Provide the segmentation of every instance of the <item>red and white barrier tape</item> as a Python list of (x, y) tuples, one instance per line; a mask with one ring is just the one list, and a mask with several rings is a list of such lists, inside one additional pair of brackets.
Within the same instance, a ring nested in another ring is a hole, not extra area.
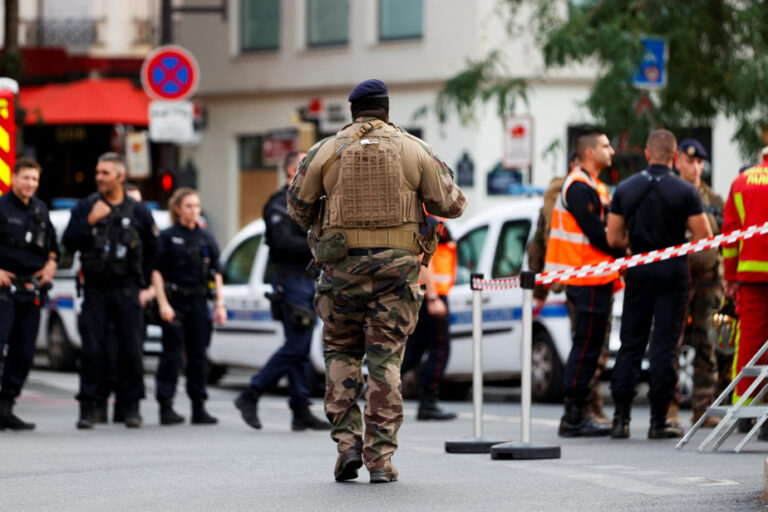
[[(548, 284), (558, 281), (562, 281), (575, 277), (583, 277), (600, 275), (650, 263), (666, 260), (717, 247), (724, 244), (731, 243), (757, 235), (768, 234), (768, 222), (761, 225), (755, 225), (742, 229), (700, 240), (632, 256), (609, 261), (594, 265), (588, 265), (575, 268), (541, 273), (536, 275), (536, 284)], [(473, 279), (473, 285), (476, 289), (499, 290), (520, 287), (520, 277), (497, 279)]]

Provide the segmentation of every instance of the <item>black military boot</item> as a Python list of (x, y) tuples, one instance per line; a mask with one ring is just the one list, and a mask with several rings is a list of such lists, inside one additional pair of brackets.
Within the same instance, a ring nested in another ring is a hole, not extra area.
[(4, 430), (7, 429), (16, 431), (31, 430), (35, 429), (35, 424), (25, 422), (16, 416), (12, 412), (14, 401), (9, 398), (4, 399), (0, 399), (0, 430)]
[(592, 420), (587, 413), (587, 404), (584, 399), (570, 398), (565, 398), (565, 413), (562, 418), (558, 431), (558, 435), (562, 437), (594, 437), (607, 436), (611, 430), (605, 425), (601, 425)]
[(141, 428), (143, 421), (139, 411), (139, 403), (137, 400), (126, 405), (125, 412), (124, 423), (127, 428)]
[(616, 439), (625, 439), (630, 437), (629, 426), (631, 415), (631, 400), (625, 400), (615, 399), (615, 406), (613, 422), (610, 433), (610, 437)]
[(240, 411), (243, 421), (248, 425), (256, 429), (261, 429), (262, 425), (258, 417), (257, 411), (257, 407), (260, 391), (253, 387), (250, 386), (243, 390), (234, 401), (235, 407)]
[(159, 421), (161, 425), (171, 425), (183, 423), (186, 420), (183, 416), (175, 412), (173, 408), (172, 400), (164, 399), (162, 400), (158, 400), (159, 404)]
[(356, 479), (358, 476), (358, 470), (363, 464), (361, 449), (361, 447), (354, 447), (352, 449), (339, 453), (334, 471), (334, 476), (336, 481), (341, 482)]
[(648, 433), (648, 439), (657, 439), (678, 438), (683, 437), (684, 431), (682, 428), (671, 426), (667, 423), (667, 415), (668, 403), (651, 403), (651, 412), (650, 427)]
[(293, 415), (292, 426), (292, 431), (302, 431), (307, 429), (314, 430), (331, 430), (331, 424), (318, 418), (313, 415), (310, 410), (307, 403), (305, 403), (298, 406), (292, 406)]
[(108, 423), (108, 414), (107, 412), (108, 408), (107, 404), (107, 400), (101, 400), (96, 402), (94, 408), (93, 419), (94, 423), (103, 424)]
[(218, 423), (218, 419), (209, 414), (206, 410), (204, 406), (204, 401), (193, 401), (192, 406), (192, 413), (191, 424), (198, 425), (212, 425)]
[(80, 414), (79, 419), (76, 424), (77, 429), (94, 429), (95, 419), (94, 417), (95, 413), (95, 406), (91, 402), (83, 399), (80, 403)]
[(441, 409), (438, 405), (437, 393), (430, 391), (422, 391), (420, 394), (420, 400), (417, 415), (417, 420), (450, 420), (455, 419), (457, 415), (454, 412)]

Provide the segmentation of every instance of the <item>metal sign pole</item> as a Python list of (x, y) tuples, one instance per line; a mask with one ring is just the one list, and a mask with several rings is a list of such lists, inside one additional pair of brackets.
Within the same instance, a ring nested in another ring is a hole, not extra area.
[(483, 422), (482, 418), (483, 410), (483, 385), (482, 362), (482, 290), (473, 287), (472, 292), (472, 307), (473, 329), (472, 337), (473, 351), (473, 376), (472, 380), (473, 392), (473, 434), (476, 439), (481, 439), (483, 435)]
[(561, 451), (559, 446), (548, 446), (534, 445), (530, 443), (531, 435), (531, 381), (532, 359), (532, 331), (533, 289), (535, 285), (535, 273), (530, 271), (523, 271), (520, 276), (521, 286), (523, 290), (522, 322), (521, 365), (521, 443), (504, 443), (491, 447), (491, 459), (545, 459), (560, 458)]
[(476, 281), (484, 279), (482, 274), (471, 274), (470, 286), (472, 291), (472, 317), (473, 327), (472, 331), (473, 353), (473, 440), (447, 441), (444, 446), (447, 453), (489, 453), (492, 446), (497, 445), (501, 441), (489, 441), (483, 439), (483, 426), (482, 422), (483, 408), (483, 383), (482, 360), (482, 289)]

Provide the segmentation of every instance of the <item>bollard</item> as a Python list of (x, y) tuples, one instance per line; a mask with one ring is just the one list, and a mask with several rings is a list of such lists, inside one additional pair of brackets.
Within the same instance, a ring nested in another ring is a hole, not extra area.
[(531, 398), (532, 332), (533, 290), (535, 283), (535, 273), (530, 271), (522, 271), (521, 276), (521, 286), (523, 290), (522, 323), (521, 365), (521, 443), (503, 443), (492, 447), (490, 451), (492, 459), (545, 459), (560, 458), (561, 451), (559, 446), (550, 446), (534, 445), (530, 443), (531, 431)]
[(446, 453), (489, 453), (492, 446), (499, 444), (499, 441), (489, 441), (483, 439), (483, 427), (482, 423), (483, 405), (482, 343), (482, 289), (475, 284), (475, 279), (483, 279), (483, 274), (471, 274), (470, 285), (473, 292), (472, 297), (472, 311), (473, 333), (472, 337), (473, 351), (473, 439), (457, 441), (446, 441), (445, 446)]

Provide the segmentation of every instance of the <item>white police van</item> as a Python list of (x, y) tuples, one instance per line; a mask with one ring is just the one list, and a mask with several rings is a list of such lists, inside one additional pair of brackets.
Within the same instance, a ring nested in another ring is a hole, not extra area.
[[(489, 278), (515, 277), (527, 265), (526, 244), (534, 233), (542, 198), (512, 198), (509, 203), (486, 211), (464, 222), (450, 223), (452, 234), (458, 242), (457, 253), (458, 266), (457, 281), (449, 296), (451, 315), (452, 353), (446, 371), (446, 380), (470, 386), (472, 366), (472, 326), (470, 273), (480, 273)], [(264, 242), (264, 222), (257, 219), (241, 230), (221, 253), (224, 270), (224, 298), (228, 312), (228, 320), (225, 326), (215, 328), (208, 354), (215, 375), (222, 375), (226, 366), (261, 368), (283, 342), (282, 325), (271, 318), (269, 301), (263, 295), (271, 290), (268, 246)], [(483, 292), (483, 367), (485, 381), (504, 380), (519, 377), (521, 366), (520, 356), (522, 303), (522, 289)], [(533, 352), (533, 395), (538, 400), (556, 400), (561, 395), (563, 366), (571, 345), (570, 326), (563, 293), (552, 295), (539, 315), (534, 319)], [(318, 376), (324, 373), (322, 352), (321, 329), (319, 324), (315, 329), (310, 356), (313, 370)]]
[[(36, 342), (36, 350), (47, 355), (49, 367), (58, 370), (74, 370), (81, 343), (77, 322), (77, 318), (81, 308), (82, 298), (77, 296), (76, 275), (79, 268), (79, 253), (74, 255), (68, 252), (61, 242), (61, 238), (70, 218), (70, 209), (56, 209), (50, 211), (50, 218), (55, 230), (60, 250), (59, 264), (53, 283), (53, 287), (49, 292), (49, 299), (41, 311), (40, 326)], [(148, 325), (144, 347), (146, 353), (159, 353), (161, 349), (160, 338), (162, 333), (158, 325)], [(171, 225), (169, 213), (164, 210), (151, 210), (156, 224), (161, 230)]]

